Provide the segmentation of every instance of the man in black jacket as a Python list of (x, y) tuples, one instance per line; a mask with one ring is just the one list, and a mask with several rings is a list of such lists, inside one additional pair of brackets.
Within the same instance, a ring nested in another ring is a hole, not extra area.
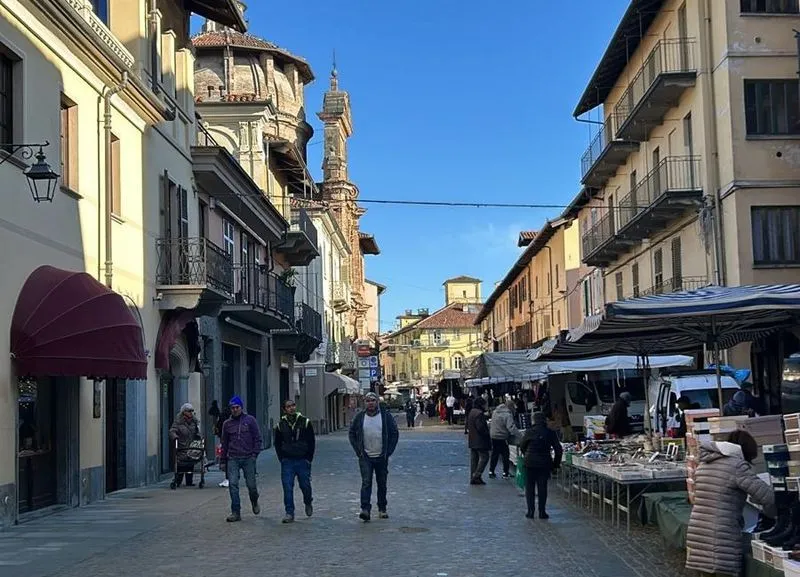
[(491, 442), (490, 431), (484, 410), (486, 405), (485, 400), (481, 397), (477, 397), (473, 404), (473, 408), (470, 412), (467, 419), (468, 444), (470, 451), (470, 484), (475, 485), (485, 485), (482, 475), (489, 461), (490, 456)]
[(610, 435), (614, 435), (618, 438), (623, 438), (632, 434), (632, 430), (628, 410), (632, 400), (632, 395), (627, 391), (620, 394), (618, 399), (614, 404), (606, 420), (605, 425), (606, 433)]
[(296, 476), (302, 493), (305, 506), (305, 512), (308, 517), (313, 515), (311, 477), (311, 464), (313, 460), (315, 449), (315, 436), (312, 424), (308, 418), (296, 411), (296, 403), (292, 400), (286, 400), (284, 404), (285, 413), (274, 428), (274, 442), (276, 454), (281, 464), (281, 475), (284, 495), (285, 515), (282, 523), (292, 523), (294, 519), (295, 508), (294, 499), (294, 481)]
[(399, 439), (398, 427), (389, 410), (380, 404), (377, 394), (370, 392), (364, 396), (366, 409), (355, 416), (349, 430), (349, 442), (359, 460), (359, 466), (362, 478), (361, 495), (361, 510), (359, 518), (365, 522), (369, 522), (371, 517), (372, 480), (374, 475), (377, 485), (377, 501), (380, 519), (388, 519), (387, 506), (387, 491), (388, 461), (395, 450)]
[(548, 519), (550, 515), (546, 514), (546, 507), (548, 483), (551, 472), (559, 467), (563, 452), (561, 445), (555, 432), (547, 426), (545, 414), (538, 412), (533, 415), (533, 426), (527, 430), (519, 447), (524, 456), (526, 472), (526, 492), (527, 510), (526, 517), (530, 519), (534, 518), (536, 493), (538, 489), (538, 507), (540, 519)]

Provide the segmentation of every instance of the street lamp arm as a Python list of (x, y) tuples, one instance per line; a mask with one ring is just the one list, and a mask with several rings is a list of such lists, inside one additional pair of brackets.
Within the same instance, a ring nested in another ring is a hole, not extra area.
[(50, 145), (49, 141), (45, 141), (42, 143), (27, 143), (17, 144), (11, 143), (0, 145), (0, 150), (6, 153), (0, 160), (0, 164), (2, 164), (21, 151), (20, 158), (28, 160), (34, 156), (34, 149), (38, 148), (40, 149)]

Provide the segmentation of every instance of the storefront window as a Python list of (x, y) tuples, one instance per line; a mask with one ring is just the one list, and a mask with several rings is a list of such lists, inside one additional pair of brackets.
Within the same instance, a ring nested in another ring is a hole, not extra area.
[(31, 511), (52, 505), (57, 502), (57, 459), (55, 443), (56, 405), (55, 391), (49, 379), (39, 381), (32, 379), (21, 379), (18, 383), (18, 416), (19, 498), (20, 512)]

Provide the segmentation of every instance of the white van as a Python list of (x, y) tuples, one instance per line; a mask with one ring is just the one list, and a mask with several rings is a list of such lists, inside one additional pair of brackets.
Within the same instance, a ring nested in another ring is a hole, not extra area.
[[(682, 396), (688, 397), (694, 407), (700, 409), (719, 408), (719, 399), (717, 387), (717, 378), (714, 371), (705, 370), (688, 372), (683, 371), (663, 374), (650, 380), (649, 392), (651, 405), (650, 414), (653, 430), (665, 433), (671, 429), (679, 426), (676, 416), (676, 407), (678, 398)], [(737, 382), (732, 376), (722, 375), (721, 384), (723, 391), (723, 404), (728, 402), (740, 388)]]

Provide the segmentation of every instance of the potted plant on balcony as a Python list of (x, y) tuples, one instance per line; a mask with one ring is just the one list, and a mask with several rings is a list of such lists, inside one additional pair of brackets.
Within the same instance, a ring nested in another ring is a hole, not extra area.
[(290, 287), (293, 289), (295, 288), (295, 280), (294, 280), (298, 273), (292, 266), (282, 271), (280, 275), (280, 279)]

